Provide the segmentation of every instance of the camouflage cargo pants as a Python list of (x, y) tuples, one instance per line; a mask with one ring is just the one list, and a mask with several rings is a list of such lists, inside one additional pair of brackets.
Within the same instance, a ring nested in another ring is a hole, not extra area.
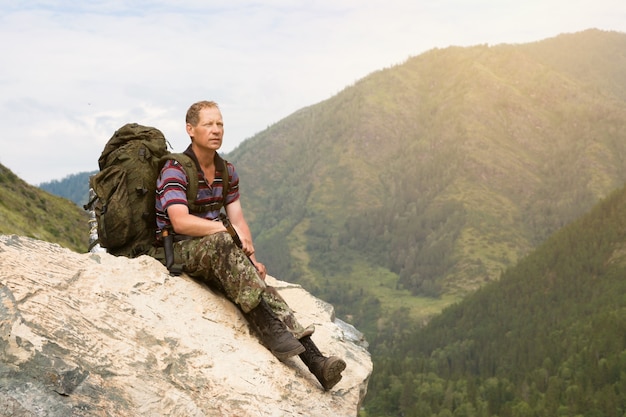
[(255, 268), (241, 249), (237, 247), (229, 234), (225, 232), (209, 235), (201, 238), (178, 241), (174, 245), (174, 263), (183, 265), (184, 272), (197, 279), (214, 284), (224, 293), (226, 297), (240, 307), (244, 312), (248, 312), (257, 306), (262, 297), (291, 332), (297, 338), (312, 334), (314, 330), (313, 325), (305, 328), (297, 321), (291, 309), (275, 289), (267, 285), (260, 277)]

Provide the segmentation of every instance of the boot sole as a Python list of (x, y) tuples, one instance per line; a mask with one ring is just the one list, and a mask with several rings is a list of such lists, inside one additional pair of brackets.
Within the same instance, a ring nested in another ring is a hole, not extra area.
[(346, 363), (342, 359), (335, 357), (331, 357), (327, 359), (326, 365), (323, 369), (323, 373), (324, 383), (322, 384), (325, 390), (329, 390), (337, 384), (342, 378), (341, 372), (346, 369)]

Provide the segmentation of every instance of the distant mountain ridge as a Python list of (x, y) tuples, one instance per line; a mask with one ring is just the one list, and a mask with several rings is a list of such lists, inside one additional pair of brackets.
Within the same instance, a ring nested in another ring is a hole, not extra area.
[(69, 175), (62, 179), (58, 180), (53, 180), (39, 184), (38, 187), (52, 194), (66, 198), (74, 202), (81, 207), (88, 202), (89, 194), (89, 178), (99, 171), (93, 171), (91, 172), (83, 172)]

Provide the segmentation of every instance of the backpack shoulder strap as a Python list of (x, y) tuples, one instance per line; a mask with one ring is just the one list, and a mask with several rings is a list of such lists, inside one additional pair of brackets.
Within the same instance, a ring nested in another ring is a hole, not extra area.
[(226, 201), (229, 190), (230, 183), (230, 179), (228, 167), (228, 164), (226, 160), (222, 158), (224, 164), (222, 174), (222, 188), (223, 186), (222, 193), (223, 200), (222, 202), (224, 209), (226, 206)]
[(201, 213), (214, 210), (219, 210), (225, 206), (226, 198), (229, 188), (229, 175), (227, 161), (223, 159), (224, 163), (222, 178), (223, 184), (223, 197), (221, 202), (217, 203), (201, 205), (195, 203), (198, 190), (198, 169), (195, 162), (191, 157), (184, 153), (171, 153), (162, 157), (160, 161), (159, 170), (162, 168), (167, 160), (175, 160), (183, 167), (189, 181), (187, 187), (187, 200), (190, 213)]
[(187, 189), (186, 193), (190, 212), (193, 212), (197, 206), (195, 202), (198, 190), (198, 171), (195, 162), (187, 155), (183, 153), (171, 153), (162, 157), (159, 164), (159, 172), (168, 160), (176, 160), (184, 169), (188, 179)]

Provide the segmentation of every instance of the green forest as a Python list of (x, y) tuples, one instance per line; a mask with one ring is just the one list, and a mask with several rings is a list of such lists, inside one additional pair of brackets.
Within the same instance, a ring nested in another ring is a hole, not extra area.
[(376, 376), (372, 381), (363, 416), (477, 416), (484, 417), (623, 416), (626, 412), (626, 239), (626, 187), (616, 192), (586, 215), (553, 235), (535, 251), (504, 273), (498, 282), (486, 285), (462, 301), (447, 308), (423, 328), (412, 328), (410, 320), (400, 311), (386, 324), (394, 330), (374, 341)]

